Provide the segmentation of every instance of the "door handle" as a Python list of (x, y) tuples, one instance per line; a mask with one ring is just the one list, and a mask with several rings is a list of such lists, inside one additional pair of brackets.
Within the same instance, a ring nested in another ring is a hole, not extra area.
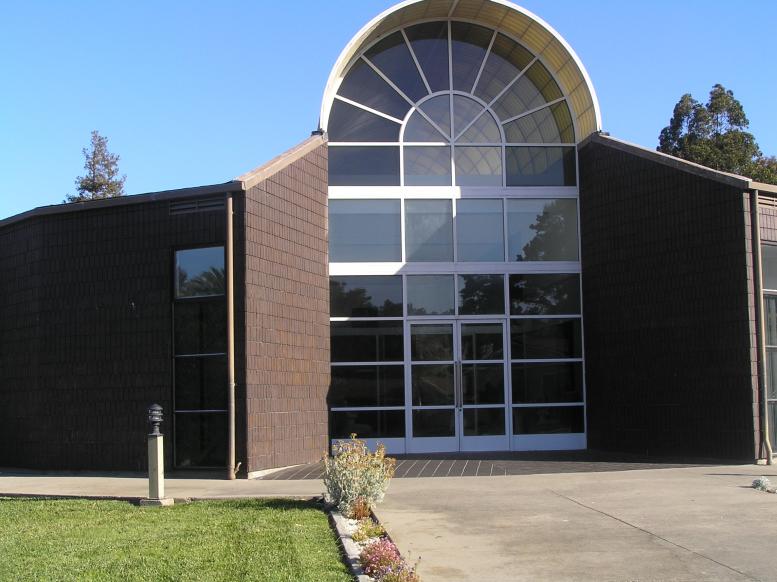
[(463, 388), (462, 365), (461, 361), (456, 361), (454, 370), (455, 376), (455, 398), (456, 402), (455, 405), (460, 410), (463, 406)]

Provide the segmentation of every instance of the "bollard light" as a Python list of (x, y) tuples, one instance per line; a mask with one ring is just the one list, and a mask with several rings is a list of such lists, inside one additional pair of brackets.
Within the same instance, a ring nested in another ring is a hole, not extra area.
[(152, 404), (148, 410), (148, 421), (151, 427), (150, 436), (161, 436), (160, 427), (163, 420), (163, 408), (158, 404)]

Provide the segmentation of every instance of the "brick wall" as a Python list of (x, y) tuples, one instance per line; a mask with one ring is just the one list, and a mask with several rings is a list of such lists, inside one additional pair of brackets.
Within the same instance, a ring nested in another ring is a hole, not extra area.
[(589, 447), (646, 454), (752, 460), (758, 451), (753, 296), (748, 198), (741, 190), (593, 141), (580, 150), (580, 196)]
[(167, 202), (151, 202), (29, 218), (0, 228), (0, 466), (63, 469), (143, 470), (146, 462), (146, 407), (158, 401), (168, 414), (164, 430), (168, 437), (166, 459), (172, 460), (171, 325), (172, 247), (224, 242), (224, 211), (170, 216)]
[(237, 427), (243, 426), (247, 436), (244, 448), (237, 453), (247, 472), (314, 461), (321, 457), (327, 446), (328, 433), (326, 397), (329, 386), (329, 307), (327, 229), (327, 145), (321, 145), (249, 189), (236, 206), (236, 273), (244, 272), (244, 300), (237, 292), (238, 332), (237, 338), (238, 398), (245, 402)]

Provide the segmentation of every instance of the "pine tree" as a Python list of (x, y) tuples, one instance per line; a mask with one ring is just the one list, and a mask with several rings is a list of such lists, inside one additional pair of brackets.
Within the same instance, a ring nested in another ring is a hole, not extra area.
[(675, 107), (669, 125), (662, 130), (659, 139), (658, 151), (697, 163), (718, 170), (743, 175), (762, 182), (777, 184), (777, 162), (774, 158), (764, 157), (752, 133), (748, 132), (749, 124), (742, 105), (734, 96), (733, 92), (717, 83), (712, 89), (707, 104), (701, 104), (689, 94), (683, 95)]
[(82, 150), (85, 160), (84, 167), (85, 175), (77, 177), (75, 181), (77, 193), (67, 195), (65, 202), (77, 202), (87, 200), (101, 199), (122, 196), (124, 192), (125, 175), (119, 176), (118, 164), (120, 157), (109, 152), (107, 148), (108, 139), (102, 136), (96, 131), (91, 131), (91, 147)]

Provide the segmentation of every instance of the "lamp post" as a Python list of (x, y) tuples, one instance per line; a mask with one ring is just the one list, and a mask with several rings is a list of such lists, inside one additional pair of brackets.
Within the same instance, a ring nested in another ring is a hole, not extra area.
[(150, 431), (148, 435), (148, 470), (149, 490), (148, 499), (142, 499), (139, 504), (147, 506), (168, 506), (173, 504), (173, 499), (165, 498), (164, 481), (164, 455), (163, 436), (160, 429), (163, 421), (163, 408), (158, 404), (152, 404), (148, 409), (148, 420), (150, 427)]

